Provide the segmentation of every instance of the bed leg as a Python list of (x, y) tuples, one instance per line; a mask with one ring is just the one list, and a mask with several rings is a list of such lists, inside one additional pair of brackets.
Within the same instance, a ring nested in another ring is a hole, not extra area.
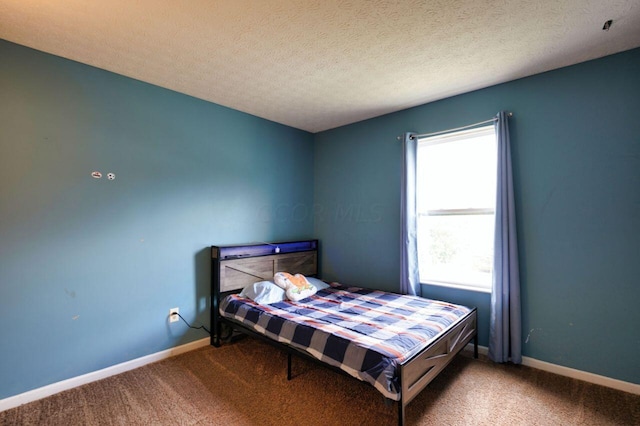
[(214, 323), (213, 332), (215, 337), (214, 338), (214, 347), (218, 348), (219, 347), (221, 346), (221, 335), (222, 329), (221, 325), (222, 325), (219, 319), (216, 319)]
[(476, 334), (473, 339), (474, 345), (474, 358), (477, 359), (478, 359), (478, 335)]
[(292, 378), (292, 356), (291, 352), (288, 352), (287, 355), (287, 380), (291, 380)]
[(398, 426), (404, 426), (405, 409), (405, 405), (403, 402), (402, 397), (398, 402)]

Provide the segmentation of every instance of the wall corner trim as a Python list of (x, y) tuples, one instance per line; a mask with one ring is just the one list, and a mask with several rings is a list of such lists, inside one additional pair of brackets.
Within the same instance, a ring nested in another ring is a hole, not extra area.
[[(0, 412), (53, 395), (57, 393), (141, 367), (145, 365), (165, 359), (203, 347), (210, 345), (210, 337), (199, 340), (112, 366), (55, 383), (0, 400)], [(533, 358), (523, 357), (523, 365), (556, 374), (619, 390), (634, 394), (640, 395), (640, 385), (611, 378), (542, 361)], [(487, 355), (488, 347), (479, 346), (479, 354)], [(473, 352), (473, 344), (468, 344), (465, 350)]]
[[(638, 395), (640, 395), (640, 384), (636, 384), (596, 374), (554, 364), (528, 357), (522, 356), (522, 365), (544, 371), (579, 380)], [(483, 355), (488, 355), (488, 348), (483, 346), (478, 346), (478, 352)], [(464, 350), (473, 352), (473, 346), (470, 342)]]
[(47, 397), (60, 392), (131, 370), (141, 367), (145, 365), (188, 352), (206, 346), (210, 345), (210, 337), (202, 339), (138, 358), (95, 371), (38, 388), (13, 396), (0, 400), (0, 412), (31, 402)]

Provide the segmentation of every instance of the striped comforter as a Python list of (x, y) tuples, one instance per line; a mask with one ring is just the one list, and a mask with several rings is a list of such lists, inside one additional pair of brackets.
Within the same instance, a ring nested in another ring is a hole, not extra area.
[(325, 363), (338, 367), (353, 376), (374, 385), (385, 397), (395, 400), (400, 400), (400, 388), (396, 367), (416, 354), (447, 329), (469, 313), (471, 309), (463, 306), (411, 296), (333, 284), (330, 288), (318, 291), (315, 296), (296, 302), (286, 301), (269, 305), (261, 305), (233, 294), (222, 301), (220, 308), (221, 315), (239, 322), (259, 333), (302, 350)]

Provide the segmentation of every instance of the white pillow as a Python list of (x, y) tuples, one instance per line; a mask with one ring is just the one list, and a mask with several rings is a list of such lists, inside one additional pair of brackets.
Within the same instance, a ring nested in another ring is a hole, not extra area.
[(285, 300), (285, 291), (274, 283), (269, 281), (261, 281), (250, 285), (244, 288), (239, 295), (241, 297), (250, 299), (259, 304), (263, 304), (263, 305), (281, 302)]
[(323, 281), (317, 278), (313, 277), (306, 277), (307, 281), (317, 289), (317, 290), (321, 290), (330, 287), (330, 285)]

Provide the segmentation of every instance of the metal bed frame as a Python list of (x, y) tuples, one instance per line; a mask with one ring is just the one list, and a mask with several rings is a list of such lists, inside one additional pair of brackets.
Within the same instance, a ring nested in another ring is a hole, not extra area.
[[(256, 337), (287, 352), (287, 379), (292, 380), (292, 355), (295, 354), (311, 360), (333, 370), (352, 377), (338, 368), (322, 362), (309, 354), (292, 346), (271, 339), (254, 331), (237, 321), (223, 317), (219, 312), (220, 301), (229, 294), (236, 293), (246, 286), (261, 280), (272, 280), (274, 273), (280, 271), (287, 271), (310, 276), (317, 276), (317, 256), (318, 240), (312, 240), (278, 243), (263, 243), (229, 246), (211, 246), (212, 270), (212, 298), (211, 321), (212, 326), (211, 345), (217, 347), (221, 345), (222, 324), (228, 325), (233, 330)], [(398, 375), (401, 387), (400, 398), (398, 402), (398, 425), (404, 426), (406, 407), (452, 360), (466, 345), (473, 341), (474, 357), (478, 358), (477, 321), (477, 311), (474, 307), (470, 312), (453, 325), (435, 340), (429, 343), (422, 351), (398, 365)]]

